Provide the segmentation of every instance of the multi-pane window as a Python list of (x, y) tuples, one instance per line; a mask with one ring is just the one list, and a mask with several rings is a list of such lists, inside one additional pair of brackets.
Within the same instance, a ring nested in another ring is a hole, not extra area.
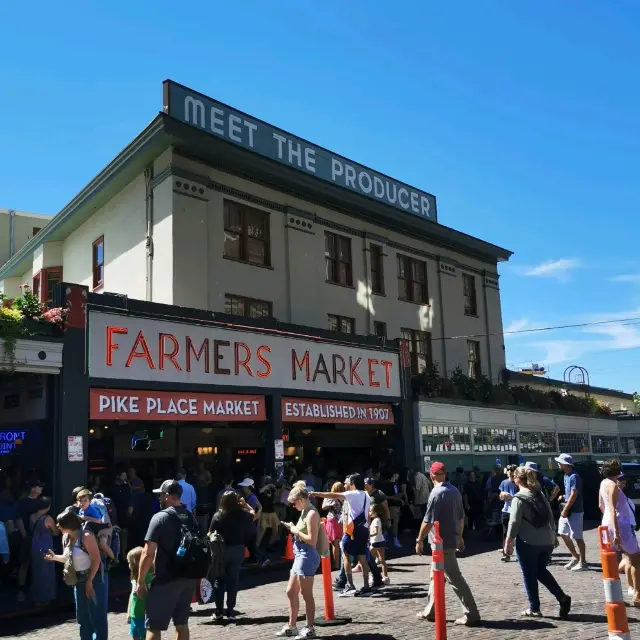
[(326, 231), (325, 236), (325, 255), (326, 281), (331, 283), (352, 286), (353, 282), (352, 271), (351, 239), (347, 237), (332, 233)]
[(270, 266), (270, 253), (269, 214), (262, 210), (256, 209), (234, 201), (224, 200), (224, 257), (262, 266)]
[(431, 337), (431, 333), (410, 329), (401, 329), (402, 339), (407, 345), (410, 357), (411, 365), (411, 370), (413, 374), (420, 374), (426, 366), (432, 362)]
[(618, 437), (609, 435), (596, 435), (592, 434), (591, 437), (592, 452), (595, 454), (614, 454), (618, 453)]
[(334, 331), (351, 334), (355, 334), (355, 319), (332, 314), (328, 314), (328, 326), (329, 330)]
[(636, 436), (621, 436), (621, 453), (631, 455), (637, 455), (640, 451), (640, 437)]
[(32, 230), (32, 236), (34, 236), (38, 234), (41, 230), (41, 228), (39, 227), (33, 227)]
[[(45, 270), (44, 270), (46, 281), (46, 290), (43, 285), (43, 301), (47, 306), (51, 307), (53, 302), (53, 297), (55, 285), (62, 282), (62, 268), (50, 268)], [(46, 301), (44, 298), (44, 294), (46, 291)]]
[(462, 274), (463, 291), (464, 299), (464, 311), (465, 315), (476, 316), (478, 315), (475, 276), (468, 274)]
[(517, 452), (516, 429), (491, 428), (473, 427), (474, 452)]
[(92, 277), (93, 289), (96, 289), (104, 285), (104, 237), (102, 236), (93, 242), (92, 249)]
[(418, 303), (424, 303), (428, 302), (426, 262), (422, 261), (402, 255), (398, 255), (398, 296), (400, 300), (408, 301)]
[(520, 449), (521, 453), (553, 453), (557, 451), (556, 436), (554, 432), (519, 431)]
[(479, 379), (482, 374), (482, 369), (480, 357), (480, 343), (477, 341), (467, 340), (468, 358), (468, 377), (472, 379)]
[(373, 325), (374, 329), (374, 335), (378, 337), (385, 338), (387, 337), (387, 323), (380, 321), (374, 321)]
[(371, 244), (370, 247), (371, 273), (371, 287), (372, 293), (383, 295), (385, 291), (384, 284), (383, 261), (383, 246)]
[(254, 318), (265, 318), (272, 317), (272, 303), (270, 302), (229, 294), (225, 294), (225, 313), (232, 315), (249, 317)]
[(426, 425), (421, 428), (424, 453), (433, 452), (458, 452), (471, 450), (471, 441), (470, 428), (465, 426), (451, 425)]
[(558, 433), (558, 447), (561, 453), (590, 453), (589, 438), (588, 433)]

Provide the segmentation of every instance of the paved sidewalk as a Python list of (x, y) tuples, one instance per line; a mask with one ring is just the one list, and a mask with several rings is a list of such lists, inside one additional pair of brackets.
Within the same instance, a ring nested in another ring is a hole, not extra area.
[[(588, 640), (607, 637), (607, 625), (604, 610), (604, 597), (595, 530), (586, 534), (591, 571), (575, 573), (564, 570), (561, 563), (566, 562), (566, 549), (562, 546), (557, 550), (552, 570), (561, 585), (573, 597), (573, 609), (569, 621), (556, 620), (557, 608), (555, 601), (541, 588), (542, 610), (548, 617), (536, 620), (522, 620), (519, 613), (528, 607), (518, 564), (514, 562), (503, 564), (497, 551), (493, 550), (461, 557), (462, 570), (474, 592), (484, 620), (481, 627), (470, 629), (449, 626), (448, 635), (449, 639), (512, 640), (517, 635), (520, 640), (539, 638), (543, 640)], [(391, 585), (370, 599), (335, 598), (336, 614), (353, 617), (353, 623), (342, 627), (317, 629), (322, 638), (350, 638), (356, 640), (415, 640), (433, 637), (432, 624), (415, 619), (415, 614), (425, 603), (430, 558), (412, 555), (392, 562)], [(273, 637), (286, 620), (287, 608), (285, 592), (286, 574), (273, 572), (269, 577), (271, 584), (249, 586), (240, 593), (238, 607), (243, 613), (237, 624), (216, 625), (209, 622), (210, 607), (197, 607), (190, 624), (192, 639), (229, 638), (235, 640), (250, 640)], [(27, 628), (0, 629), (0, 635), (15, 635), (26, 640), (78, 637), (76, 623), (66, 615), (41, 620), (32, 624), (48, 625), (32, 631)], [(123, 640), (129, 636), (124, 613), (112, 613), (110, 617), (110, 640)], [(451, 622), (460, 615), (459, 604), (451, 590), (447, 588), (447, 614)], [(321, 582), (319, 576), (316, 583), (318, 614), (322, 615), (322, 597)], [(640, 621), (640, 613), (628, 608), (631, 625)], [(357, 583), (362, 576), (356, 575)]]

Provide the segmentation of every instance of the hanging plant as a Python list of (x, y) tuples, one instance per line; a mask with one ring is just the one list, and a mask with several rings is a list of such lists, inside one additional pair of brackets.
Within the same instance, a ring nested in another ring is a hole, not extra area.
[(4, 359), (10, 370), (13, 370), (15, 366), (15, 357), (16, 341), (23, 333), (22, 314), (19, 310), (5, 307), (2, 303), (0, 306), (0, 337), (4, 342)]

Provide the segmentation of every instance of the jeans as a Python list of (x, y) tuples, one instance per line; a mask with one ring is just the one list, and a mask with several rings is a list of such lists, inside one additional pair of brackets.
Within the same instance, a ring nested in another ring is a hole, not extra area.
[(517, 537), (515, 541), (515, 548), (522, 572), (525, 587), (531, 610), (536, 612), (540, 611), (539, 582), (544, 585), (547, 589), (561, 604), (567, 597), (547, 567), (548, 560), (553, 549), (552, 545), (529, 545)]
[(501, 515), (502, 530), (503, 534), (502, 540), (503, 548), (505, 543), (509, 524), (510, 518), (510, 514), (508, 513), (504, 513), (504, 511)]
[(222, 613), (224, 606), (224, 596), (226, 591), (227, 597), (227, 610), (230, 612), (235, 609), (237, 597), (239, 573), (244, 556), (244, 546), (240, 545), (227, 546), (224, 553), (224, 562), (225, 576), (216, 578), (213, 586), (215, 598), (216, 613)]
[(93, 586), (95, 593), (95, 598), (91, 599), (86, 596), (86, 575), (78, 575), (78, 581), (74, 589), (74, 595), (76, 607), (76, 617), (80, 630), (80, 640), (108, 640), (107, 606), (108, 594), (106, 572), (104, 578), (100, 570), (93, 580)]

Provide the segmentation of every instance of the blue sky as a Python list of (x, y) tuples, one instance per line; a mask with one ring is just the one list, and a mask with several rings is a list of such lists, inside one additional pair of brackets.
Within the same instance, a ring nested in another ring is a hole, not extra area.
[(638, 69), (640, 65), (640, 5), (634, 0), (504, 2), (468, 0), (390, 3), (385, 0), (327, 0), (317, 3), (294, 0), (240, 0), (232, 3), (158, 2), (133, 2), (87, 3), (71, 0), (61, 4), (33, 0), (28, 3), (4, 3), (0, 11), (2, 34), (0, 121), (0, 206), (49, 213), (57, 212), (154, 117), (161, 106), (161, 80), (171, 78), (344, 155), (437, 195), (439, 222), (515, 251), (511, 262), (500, 267), (504, 327), (511, 330), (632, 318), (637, 324), (616, 323), (558, 331), (514, 334), (506, 338), (508, 364), (516, 368), (535, 362), (548, 365), (552, 377), (561, 377), (568, 364), (587, 367), (593, 385), (640, 391), (640, 257), (637, 249), (640, 236), (640, 146)]

